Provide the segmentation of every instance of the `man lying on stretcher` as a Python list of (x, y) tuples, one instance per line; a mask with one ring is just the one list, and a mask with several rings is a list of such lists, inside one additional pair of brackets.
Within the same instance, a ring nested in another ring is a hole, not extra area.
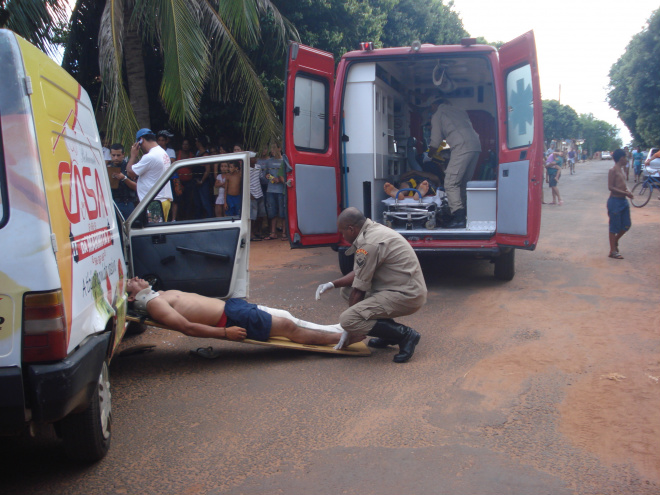
[(265, 342), (271, 337), (284, 337), (294, 342), (311, 345), (333, 345), (339, 342), (343, 329), (338, 325), (319, 325), (297, 319), (286, 311), (251, 304), (241, 299), (229, 299), (224, 301), (195, 294), (172, 290), (155, 292), (145, 280), (136, 277), (129, 280), (127, 284), (128, 301), (133, 303), (134, 309), (147, 314), (155, 321), (171, 329), (189, 336), (205, 338), (225, 338), (235, 341), (241, 341), (246, 338)]
[(412, 170), (401, 175), (394, 185), (389, 182), (384, 183), (384, 190), (386, 194), (396, 199), (402, 200), (406, 197), (411, 197), (416, 200), (420, 200), (417, 192), (407, 191), (399, 193), (399, 189), (416, 189), (421, 193), (422, 197), (427, 196), (435, 196), (440, 180), (434, 173)]

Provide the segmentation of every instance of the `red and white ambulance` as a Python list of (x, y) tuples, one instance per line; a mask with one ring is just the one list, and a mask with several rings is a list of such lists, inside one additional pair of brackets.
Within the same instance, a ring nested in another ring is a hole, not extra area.
[[(339, 211), (352, 205), (364, 212), (366, 216), (392, 227), (403, 235), (417, 252), (469, 255), (493, 260), (497, 279), (510, 280), (514, 275), (514, 249), (535, 250), (539, 235), (541, 214), (543, 131), (542, 108), (534, 34), (530, 31), (497, 49), (465, 38), (460, 45), (414, 44), (410, 47), (374, 49), (371, 43), (363, 43), (361, 49), (344, 54), (336, 69), (333, 55), (295, 42), (289, 45), (286, 84), (284, 150), (288, 164), (288, 224), (292, 247), (328, 245), (338, 248), (340, 267), (345, 274), (352, 269), (352, 260), (343, 254), (347, 247), (337, 230), (336, 221)], [(429, 163), (423, 156), (429, 134), (430, 109), (424, 105), (439, 94), (468, 113), (483, 148), (476, 169), (467, 186), (467, 222), (464, 229), (444, 228), (447, 207), (443, 192), (424, 200), (435, 205), (399, 204), (384, 193), (384, 184), (411, 170)]]

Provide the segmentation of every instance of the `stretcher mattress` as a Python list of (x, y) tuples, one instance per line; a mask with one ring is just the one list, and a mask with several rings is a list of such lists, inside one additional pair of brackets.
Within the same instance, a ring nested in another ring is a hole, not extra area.
[[(250, 339), (246, 339), (242, 341), (232, 341), (228, 339), (218, 339), (233, 342), (297, 350), (352, 356), (369, 356), (371, 352), (364, 342), (360, 342), (353, 344), (345, 349), (339, 350), (335, 350), (332, 345), (313, 345), (296, 343), (282, 337), (272, 337), (267, 341), (259, 341)], [(144, 317), (139, 317), (127, 315), (126, 322), (133, 322), (164, 329), (171, 330), (166, 326)]]

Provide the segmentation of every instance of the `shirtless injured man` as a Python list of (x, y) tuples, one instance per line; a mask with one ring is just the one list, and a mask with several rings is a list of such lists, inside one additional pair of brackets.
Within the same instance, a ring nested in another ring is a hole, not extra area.
[(133, 303), (134, 309), (142, 313), (146, 313), (155, 321), (171, 329), (192, 337), (209, 338), (225, 338), (235, 341), (247, 339), (266, 341), (271, 337), (283, 337), (297, 343), (312, 345), (336, 345), (340, 340), (343, 330), (339, 325), (320, 325), (295, 318), (289, 312), (248, 303), (241, 299), (222, 300), (174, 290), (155, 292), (145, 280), (136, 277), (129, 280), (127, 284), (128, 301)]

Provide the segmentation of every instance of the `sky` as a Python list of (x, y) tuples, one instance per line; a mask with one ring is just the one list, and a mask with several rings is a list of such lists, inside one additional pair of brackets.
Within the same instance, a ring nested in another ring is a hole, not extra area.
[(654, 10), (660, 7), (658, 0), (629, 0), (624, 2), (609, 0), (454, 0), (453, 10), (460, 14), (465, 29), (474, 37), (482, 36), (490, 42), (499, 41), (509, 41), (530, 30), (534, 30), (540, 74), (542, 98), (558, 100), (563, 104), (571, 106), (578, 114), (593, 113), (594, 117), (614, 125), (620, 129), (620, 137), (625, 145), (631, 141), (630, 133), (606, 100), (610, 68), (623, 54), (632, 37), (643, 29)]

